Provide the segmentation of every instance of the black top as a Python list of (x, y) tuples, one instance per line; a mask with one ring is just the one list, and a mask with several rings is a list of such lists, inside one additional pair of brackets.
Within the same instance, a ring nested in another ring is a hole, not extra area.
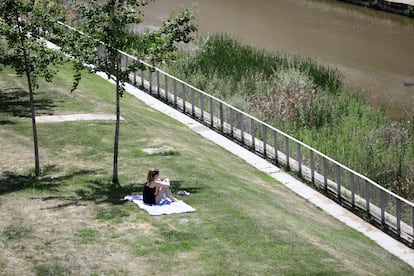
[(155, 196), (156, 188), (150, 188), (148, 185), (147, 187), (147, 183), (145, 183), (143, 189), (143, 202), (147, 204), (156, 204), (155, 200)]

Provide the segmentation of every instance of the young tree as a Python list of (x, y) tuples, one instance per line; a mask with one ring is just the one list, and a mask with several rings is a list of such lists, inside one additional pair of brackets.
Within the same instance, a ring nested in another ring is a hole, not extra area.
[(0, 61), (1, 64), (11, 66), (21, 78), (24, 74), (27, 80), (33, 133), (35, 164), (35, 174), (39, 177), (40, 169), (37, 129), (35, 115), (36, 115), (34, 97), (34, 92), (38, 87), (38, 79), (42, 78), (49, 82), (53, 79), (56, 69), (53, 65), (59, 64), (64, 61), (64, 56), (60, 53), (49, 49), (41, 38), (42, 30), (49, 29), (53, 29), (58, 20), (62, 19), (64, 8), (58, 1), (50, 0), (2, 0), (0, 3), (0, 39), (7, 40), (7, 48), (2, 47)]
[[(139, 62), (131, 64), (126, 68), (121, 68), (121, 57), (119, 50), (129, 51), (141, 58), (149, 58), (153, 63), (162, 61), (170, 56), (172, 52), (176, 49), (174, 45), (179, 42), (189, 42), (191, 33), (197, 30), (192, 22), (193, 14), (189, 9), (183, 11), (174, 18), (169, 19), (160, 29), (140, 36), (129, 31), (128, 27), (142, 22), (143, 16), (142, 7), (153, 1), (143, 0), (94, 0), (75, 4), (73, 13), (78, 16), (71, 23), (77, 29), (69, 32), (62, 43), (62, 48), (69, 53), (76, 60), (78, 69), (88, 63), (90, 71), (101, 71), (106, 73), (109, 77), (113, 76), (116, 84), (115, 92), (116, 102), (116, 122), (114, 142), (113, 169), (112, 183), (119, 186), (118, 171), (118, 154), (120, 126), (120, 99), (123, 93), (123, 85), (128, 79), (129, 74), (142, 66)], [(136, 46), (131, 49), (132, 44)]]

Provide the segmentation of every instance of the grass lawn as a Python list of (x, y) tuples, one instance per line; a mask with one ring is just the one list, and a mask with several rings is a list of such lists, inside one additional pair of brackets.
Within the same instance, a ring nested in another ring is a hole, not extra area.
[[(112, 155), (115, 122), (73, 122), (38, 124), (42, 176), (37, 179), (33, 177), (32, 135), (24, 80), (17, 77), (7, 68), (0, 73), (0, 275), (280, 275), (412, 275), (414, 270), (361, 234), (349, 228), (298, 196), (273, 179), (209, 141), (204, 139), (176, 121), (152, 109), (126, 93), (122, 100), (121, 114), (126, 119), (121, 124), (119, 169), (121, 188), (111, 187)], [(73, 95), (69, 92), (71, 85), (71, 69), (64, 66), (52, 84), (41, 83), (36, 96), (38, 114), (114, 113), (114, 86), (94, 75), (85, 75), (80, 87)], [(146, 172), (150, 167), (159, 167), (162, 175), (170, 177), (175, 192), (181, 188), (192, 193), (183, 200), (198, 210), (194, 213), (151, 217), (134, 205), (120, 200), (127, 194), (140, 193)], [(143, 149), (170, 145), (174, 150), (165, 155), (147, 155)]]

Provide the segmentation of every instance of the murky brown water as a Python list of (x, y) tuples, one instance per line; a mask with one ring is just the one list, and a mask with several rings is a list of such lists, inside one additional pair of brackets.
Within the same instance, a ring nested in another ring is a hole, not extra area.
[(159, 26), (162, 19), (166, 19), (172, 11), (194, 4), (198, 10), (197, 19), (201, 33), (227, 32), (247, 43), (259, 48), (283, 50), (292, 53), (315, 58), (323, 63), (339, 69), (344, 74), (346, 83), (363, 89), (369, 101), (376, 105), (386, 104), (387, 108), (392, 114), (400, 116), (407, 110), (414, 111), (414, 86), (404, 86), (403, 82), (414, 83), (414, 19), (388, 13), (368, 9), (337, 1), (313, 0), (262, 0), (258, 1), (242, 0), (157, 0), (145, 8), (145, 22)]

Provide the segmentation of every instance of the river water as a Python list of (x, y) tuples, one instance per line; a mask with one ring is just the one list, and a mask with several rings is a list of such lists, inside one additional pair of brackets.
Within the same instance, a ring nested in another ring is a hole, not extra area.
[[(337, 1), (321, 0), (262, 0), (256, 1), (244, 0), (157, 0), (144, 9), (145, 13), (144, 20), (147, 24), (157, 26), (173, 12), (192, 5), (198, 10), (197, 18), (200, 34), (223, 32), (229, 33), (244, 42), (261, 49), (282, 51), (316, 59), (320, 62), (337, 69), (343, 73), (345, 84), (359, 89), (374, 106), (385, 105), (390, 114), (400, 118), (406, 111), (414, 112), (414, 104), (414, 19), (402, 16), (369, 9)], [(403, 84), (413, 82), (410, 87)]]

